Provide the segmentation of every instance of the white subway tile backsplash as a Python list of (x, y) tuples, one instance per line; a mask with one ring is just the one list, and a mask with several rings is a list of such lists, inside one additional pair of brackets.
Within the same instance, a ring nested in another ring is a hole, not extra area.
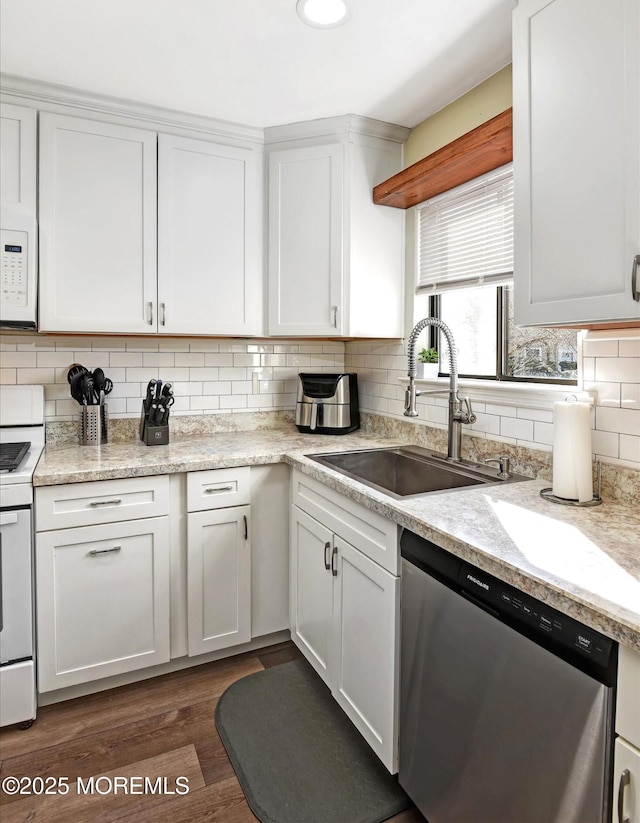
[(619, 449), (619, 436), (617, 433), (594, 430), (592, 433), (592, 449), (594, 454), (605, 457), (612, 457), (617, 458)]
[(627, 434), (636, 436), (640, 436), (640, 410), (622, 409), (600, 407), (596, 409), (596, 429), (602, 431), (617, 432), (621, 434)]
[(109, 359), (109, 365), (112, 367), (118, 367), (139, 368), (143, 366), (142, 352), (131, 352), (111, 351)]
[(2, 354), (2, 359), (3, 367), (8, 368), (23, 369), (27, 368), (31, 369), (37, 367), (37, 355), (35, 351), (16, 351), (15, 349), (12, 351), (7, 351)]
[(533, 421), (519, 419), (511, 417), (507, 417), (501, 416), (500, 433), (503, 436), (519, 440), (534, 441), (534, 425)]
[(621, 358), (612, 358), (606, 357), (596, 359), (595, 379), (598, 381), (613, 382), (640, 382), (640, 358), (633, 357)]
[(620, 436), (619, 455), (620, 459), (640, 463), (640, 436), (621, 434)]
[(534, 421), (534, 432), (533, 441), (541, 445), (553, 446), (553, 434), (554, 430), (552, 422), (548, 422)]
[(623, 383), (621, 386), (621, 408), (640, 409), (640, 382), (635, 384), (627, 383)]
[(621, 403), (621, 387), (620, 383), (612, 382), (584, 381), (584, 389), (588, 391), (596, 391), (597, 405), (602, 406), (608, 406), (619, 407)]
[(622, 337), (619, 342), (619, 355), (621, 358), (626, 357), (633, 357), (640, 358), (640, 332), (635, 337)]
[(589, 339), (588, 337), (583, 340), (583, 355), (586, 357), (595, 357), (599, 358), (610, 357), (618, 357), (619, 345), (618, 339)]

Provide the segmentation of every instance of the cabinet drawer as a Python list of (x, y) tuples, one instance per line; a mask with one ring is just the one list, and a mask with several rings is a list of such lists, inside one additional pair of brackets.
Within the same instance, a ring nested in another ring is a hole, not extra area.
[(298, 471), (294, 470), (292, 476), (292, 503), (309, 514), (322, 524), (346, 540), (395, 576), (399, 573), (397, 525), (376, 512), (370, 510)]
[(250, 504), (250, 467), (235, 467), (231, 468), (187, 473), (187, 511), (192, 512)]
[(37, 488), (35, 500), (36, 530), (40, 532), (49, 530), (123, 521), (167, 515), (169, 511), (169, 479), (167, 475), (109, 480)]

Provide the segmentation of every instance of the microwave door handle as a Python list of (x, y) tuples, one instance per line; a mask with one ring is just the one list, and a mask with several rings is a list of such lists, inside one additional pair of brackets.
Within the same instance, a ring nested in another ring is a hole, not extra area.
[(311, 408), (311, 412), (310, 431), (314, 432), (317, 426), (318, 404), (316, 403), (312, 403)]

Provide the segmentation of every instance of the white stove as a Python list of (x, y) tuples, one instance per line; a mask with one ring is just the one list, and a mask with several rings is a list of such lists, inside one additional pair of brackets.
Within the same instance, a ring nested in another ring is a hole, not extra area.
[(36, 696), (34, 638), (34, 607), (33, 474), (44, 446), (44, 395), (42, 386), (3, 386), (0, 394), (0, 726), (18, 723), (30, 724), (36, 717)]

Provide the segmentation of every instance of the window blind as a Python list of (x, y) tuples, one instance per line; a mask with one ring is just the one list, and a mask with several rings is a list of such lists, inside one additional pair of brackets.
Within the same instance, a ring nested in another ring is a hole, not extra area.
[(418, 219), (418, 265), (417, 292), (439, 292), (451, 289), (491, 283), (497, 285), (511, 282), (513, 270), (513, 175), (510, 163), (421, 204), (416, 207)]

